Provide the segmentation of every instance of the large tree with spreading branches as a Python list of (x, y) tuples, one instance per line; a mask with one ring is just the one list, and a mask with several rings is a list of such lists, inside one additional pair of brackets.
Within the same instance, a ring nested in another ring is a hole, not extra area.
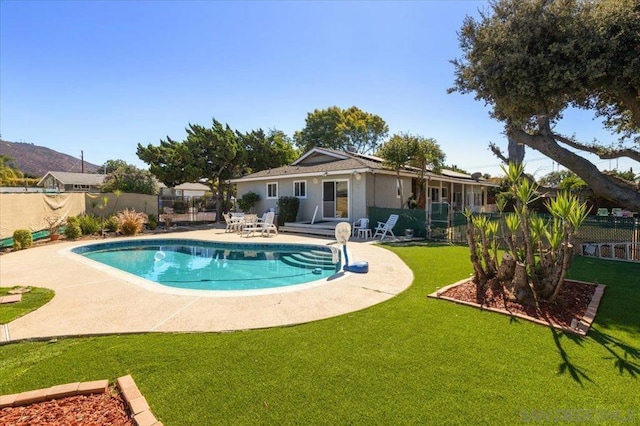
[[(596, 195), (606, 198), (634, 211), (640, 211), (640, 192), (637, 184), (603, 172), (580, 154), (593, 153), (602, 159), (627, 158), (640, 162), (640, 2), (636, 0), (495, 0), (490, 2), (489, 10), (481, 12), (478, 19), (467, 17), (458, 36), (464, 57), (452, 61), (455, 67), (456, 81), (450, 92), (471, 93), (491, 107), (491, 116), (504, 123), (507, 137), (518, 144), (525, 145), (538, 151), (574, 172), (589, 185)], [(556, 131), (556, 125), (569, 107), (591, 110), (618, 139), (614, 146), (608, 141), (586, 142)]]
[(363, 111), (354, 106), (343, 110), (335, 105), (324, 110), (315, 110), (307, 115), (305, 128), (295, 133), (294, 138), (296, 144), (300, 150), (307, 151), (315, 146), (366, 154), (376, 152), (381, 142), (388, 134), (388, 126), (384, 120), (377, 115)]
[(137, 154), (141, 160), (150, 165), (150, 171), (169, 188), (187, 182), (192, 182), (206, 180), (213, 194), (217, 194), (217, 217), (221, 217), (224, 182), (232, 176), (234, 169), (238, 162), (237, 158), (241, 149), (237, 133), (228, 126), (224, 125), (214, 118), (211, 127), (207, 127), (197, 124), (191, 124), (186, 128), (187, 138), (181, 142), (175, 141), (168, 137), (166, 141), (162, 140), (159, 146), (154, 146), (150, 144), (145, 147), (138, 143)]

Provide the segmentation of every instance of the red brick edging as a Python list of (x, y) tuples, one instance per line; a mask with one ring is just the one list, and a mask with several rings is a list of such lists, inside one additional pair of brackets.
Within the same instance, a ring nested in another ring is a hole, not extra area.
[[(0, 408), (22, 406), (40, 402), (72, 396), (105, 393), (108, 391), (109, 383), (107, 379), (88, 382), (79, 382), (57, 385), (51, 387), (14, 394), (0, 396)], [(131, 375), (127, 375), (117, 379), (117, 385), (122, 395), (130, 410), (133, 419), (138, 426), (162, 426), (161, 422), (157, 420), (151, 412), (147, 402), (140, 392)]]
[(463, 301), (441, 295), (449, 289), (469, 281), (469, 277), (455, 283), (439, 289), (435, 292), (431, 293), (427, 297), (442, 299), (464, 305), (472, 306), (480, 309), (520, 318), (532, 322), (551, 327), (583, 336), (586, 336), (594, 320), (602, 297), (604, 293), (605, 285), (575, 280), (564, 280), (584, 284), (596, 285), (596, 289), (584, 315), (576, 324), (576, 328), (565, 327), (517, 313), (512, 313), (502, 309), (498, 309), (485, 306), (476, 303)]

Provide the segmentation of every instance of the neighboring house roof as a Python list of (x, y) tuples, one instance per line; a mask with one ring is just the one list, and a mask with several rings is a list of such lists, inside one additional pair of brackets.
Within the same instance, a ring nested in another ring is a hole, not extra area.
[(100, 186), (104, 181), (106, 175), (102, 174), (82, 173), (52, 171), (48, 171), (45, 175), (37, 184), (38, 187), (46, 180), (48, 176), (51, 176), (64, 185), (77, 185)]
[[(350, 173), (354, 172), (367, 173), (381, 173), (396, 174), (395, 170), (384, 167), (384, 159), (376, 156), (315, 147), (305, 153), (290, 165), (265, 170), (253, 173), (240, 178), (231, 179), (230, 183), (267, 180), (285, 177), (300, 177)], [(452, 181), (476, 181), (473, 176), (449, 170), (443, 170), (440, 174), (426, 172), (425, 176)], [(408, 168), (400, 171), (402, 175), (415, 177), (418, 173), (418, 169)], [(480, 178), (483, 184), (492, 185), (492, 183)]]
[[(183, 183), (172, 188), (175, 189), (184, 190), (201, 191), (206, 191), (210, 190), (209, 186), (206, 185), (201, 183), (196, 182), (194, 183)], [(159, 183), (159, 187), (162, 188), (167, 188), (167, 186), (162, 183)]]

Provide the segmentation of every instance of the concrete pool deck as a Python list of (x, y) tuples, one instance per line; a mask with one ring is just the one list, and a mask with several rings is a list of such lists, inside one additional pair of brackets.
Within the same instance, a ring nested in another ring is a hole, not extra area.
[[(351, 261), (369, 261), (369, 272), (365, 274), (342, 273), (320, 285), (311, 285), (299, 290), (270, 294), (222, 297), (197, 294), (173, 294), (151, 290), (150, 282), (107, 267), (97, 267), (95, 263), (69, 252), (70, 248), (107, 240), (62, 242), (0, 255), (0, 287), (23, 286), (45, 287), (55, 291), (55, 297), (39, 309), (0, 327), (0, 343), (29, 339), (41, 339), (65, 336), (150, 332), (215, 332), (252, 329), (299, 324), (332, 317), (363, 309), (390, 299), (408, 288), (413, 280), (413, 273), (395, 254), (370, 242), (350, 241), (348, 245)], [(336, 240), (280, 233), (277, 237), (263, 237), (241, 238), (237, 233), (225, 233), (223, 229), (213, 228), (177, 233), (165, 233), (135, 237), (146, 239), (191, 239), (229, 242), (330, 244)]]

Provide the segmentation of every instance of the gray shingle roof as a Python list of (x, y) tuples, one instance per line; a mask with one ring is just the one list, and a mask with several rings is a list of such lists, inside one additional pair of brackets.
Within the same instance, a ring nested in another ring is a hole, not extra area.
[[(82, 185), (97, 186), (101, 185), (104, 181), (106, 175), (102, 174), (82, 173), (65, 172), (53, 171), (49, 171), (47, 174), (52, 176), (61, 183), (65, 185)], [(38, 184), (38, 185), (46, 178), (46, 174), (45, 176)]]

